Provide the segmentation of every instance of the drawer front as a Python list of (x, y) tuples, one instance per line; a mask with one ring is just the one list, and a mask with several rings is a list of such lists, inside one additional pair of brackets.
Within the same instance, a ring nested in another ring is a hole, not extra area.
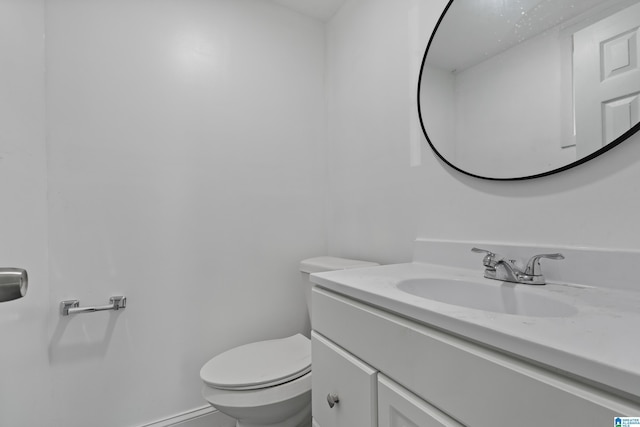
[(545, 425), (610, 425), (615, 416), (637, 416), (640, 412), (640, 405), (617, 397), (569, 378), (529, 364), (523, 361), (338, 295), (322, 289), (313, 288), (313, 328), (421, 398), (453, 417), (462, 424), (477, 427), (494, 427), (498, 425), (509, 425), (518, 420), (518, 427), (539, 427)]
[[(312, 331), (312, 350), (313, 364), (312, 387), (312, 410), (314, 421), (317, 425), (324, 427), (375, 427), (377, 423), (377, 386), (376, 382), (377, 374), (375, 370), (320, 335)], [(328, 395), (337, 396), (337, 403), (330, 407), (328, 400)]]
[(450, 417), (383, 375), (378, 373), (378, 427), (464, 427)]

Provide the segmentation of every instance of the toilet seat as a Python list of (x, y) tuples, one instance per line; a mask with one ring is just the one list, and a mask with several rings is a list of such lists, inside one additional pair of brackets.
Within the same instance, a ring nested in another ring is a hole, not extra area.
[(292, 381), (305, 375), (311, 371), (311, 353), (310, 340), (301, 334), (299, 334), (286, 338), (256, 342), (231, 349), (214, 357), (201, 368), (200, 376), (207, 386), (218, 390), (239, 391), (264, 389)]
[(223, 390), (210, 387), (205, 384), (202, 387), (202, 395), (211, 405), (229, 415), (234, 416), (229, 411), (233, 409), (241, 408), (246, 411), (249, 408), (263, 408), (269, 405), (274, 405), (285, 402), (290, 402), (298, 399), (309, 400), (306, 404), (310, 402), (310, 396), (312, 384), (312, 372), (310, 372), (296, 379), (278, 386), (261, 389), (237, 391), (229, 390)]

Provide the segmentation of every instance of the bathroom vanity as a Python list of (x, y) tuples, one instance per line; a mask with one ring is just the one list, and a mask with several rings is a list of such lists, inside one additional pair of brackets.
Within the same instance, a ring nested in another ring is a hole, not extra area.
[[(455, 268), (433, 258), (446, 257), (441, 250), (438, 256), (410, 263), (311, 275), (314, 283), (312, 333), (313, 381), (312, 392), (314, 425), (322, 427), (355, 426), (507, 426), (611, 426), (615, 417), (640, 417), (640, 347), (637, 330), (640, 320), (640, 296), (637, 291), (596, 287), (571, 283), (549, 283), (544, 286), (524, 286), (483, 279), (481, 266), (470, 270), (465, 257)], [(438, 282), (444, 283), (459, 300), (444, 302), (446, 295), (419, 294), (418, 289), (433, 287)], [(467, 301), (463, 297), (474, 286), (489, 295), (486, 303), (480, 293)], [(573, 252), (567, 257), (574, 260), (590, 256)], [(423, 242), (428, 248), (423, 252), (433, 254), (434, 242)], [(447, 248), (453, 253), (464, 246), (457, 243)]]

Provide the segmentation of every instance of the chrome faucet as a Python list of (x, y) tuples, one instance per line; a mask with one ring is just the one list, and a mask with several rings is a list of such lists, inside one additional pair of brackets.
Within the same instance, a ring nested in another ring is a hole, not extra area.
[(546, 282), (541, 270), (540, 259), (544, 258), (555, 260), (561, 260), (565, 258), (561, 253), (549, 254), (541, 254), (533, 256), (527, 263), (524, 269), (521, 268), (519, 263), (515, 260), (509, 259), (485, 249), (476, 248), (472, 248), (473, 252), (486, 254), (483, 260), (483, 265), (485, 266), (484, 277), (490, 279), (524, 284), (537, 285), (544, 285)]

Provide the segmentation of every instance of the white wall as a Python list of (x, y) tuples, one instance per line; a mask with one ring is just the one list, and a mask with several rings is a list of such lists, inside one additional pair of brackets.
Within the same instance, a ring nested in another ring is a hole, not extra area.
[[(199, 368), (215, 354), (242, 343), (290, 335), (309, 328), (298, 268), (299, 259), (326, 253), (324, 218), (326, 176), (324, 138), (324, 31), (322, 23), (262, 0), (47, 0), (46, 5), (36, 0), (2, 0), (1, 77), (3, 91), (0, 175), (4, 176), (0, 194), (13, 209), (3, 211), (3, 264), (28, 267), (32, 282), (26, 299), (0, 305), (1, 338), (0, 425), (13, 427), (54, 426), (138, 426), (207, 404), (200, 395)], [(84, 305), (102, 305), (119, 293), (129, 298), (125, 311), (59, 317), (59, 301), (76, 297)], [(43, 35), (46, 26), (46, 61)]]
[[(475, 240), (635, 249), (640, 247), (640, 228), (636, 225), (640, 212), (640, 187), (634, 184), (640, 180), (640, 136), (635, 136), (610, 152), (584, 165), (558, 175), (526, 182), (489, 182), (467, 177), (447, 168), (439, 162), (424, 142), (421, 167), (409, 168), (410, 149), (409, 118), (416, 113), (415, 101), (406, 95), (407, 76), (411, 75), (410, 64), (416, 62), (408, 48), (407, 17), (412, 1), (351, 0), (328, 25), (329, 161), (330, 178), (329, 247), (331, 254), (363, 257), (383, 262), (407, 261), (411, 258), (412, 240), (416, 237)], [(423, 24), (421, 31), (424, 46), (447, 0), (419, 1)]]
[(409, 168), (410, 112), (416, 109), (415, 96), (411, 97), (407, 88), (412, 75), (417, 83), (417, 70), (409, 70), (407, 63), (410, 58), (408, 0), (362, 0), (347, 2), (327, 25), (328, 166), (329, 174), (328, 236), (329, 254), (386, 262), (409, 260), (417, 228), (421, 220), (418, 211), (430, 194), (420, 192), (421, 170)]
[(22, 267), (28, 270), (30, 282), (26, 297), (9, 302), (0, 303), (0, 426), (35, 426), (46, 425), (46, 416), (52, 409), (51, 402), (52, 390), (48, 365), (47, 347), (48, 339), (47, 322), (51, 311), (47, 272), (47, 230), (46, 181), (44, 73), (44, 41), (43, 36), (44, 0), (0, 0), (0, 244), (0, 267)]

